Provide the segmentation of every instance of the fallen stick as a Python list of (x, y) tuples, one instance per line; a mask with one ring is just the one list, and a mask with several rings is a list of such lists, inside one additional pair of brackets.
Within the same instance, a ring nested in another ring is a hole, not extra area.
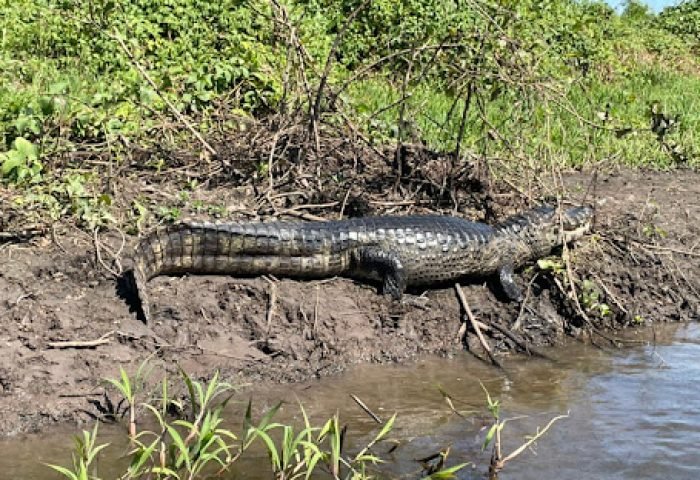
[(116, 331), (111, 331), (106, 333), (99, 338), (95, 340), (81, 341), (63, 341), (47, 342), (47, 346), (50, 348), (60, 349), (75, 348), (94, 348), (98, 346), (110, 343), (110, 338)]
[(506, 328), (499, 324), (494, 322), (487, 322), (487, 326), (499, 332), (508, 338), (529, 355), (533, 356), (537, 356), (548, 360), (553, 361), (553, 359), (531, 346), (511, 332)]
[(483, 348), (486, 352), (493, 365), (497, 366), (498, 368), (503, 369), (502, 365), (494, 356), (480, 329), (479, 325), (470, 308), (463, 291), (459, 283), (455, 283), (455, 288), (461, 304), (464, 309), (471, 324)]
[(374, 421), (379, 424), (383, 424), (384, 422), (375, 413), (371, 411), (367, 405), (355, 395), (351, 393), (350, 396)]

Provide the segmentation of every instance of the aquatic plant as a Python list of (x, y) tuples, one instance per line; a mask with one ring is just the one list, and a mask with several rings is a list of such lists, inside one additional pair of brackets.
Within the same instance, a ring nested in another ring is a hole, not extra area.
[[(341, 424), (337, 413), (319, 426), (313, 426), (303, 406), (299, 406), (303, 419), (303, 426), (297, 431), (294, 426), (272, 421), (283, 404), (279, 403), (263, 413), (258, 422), (254, 422), (250, 400), (244, 414), (242, 434), (238, 435), (226, 427), (225, 409), (235, 392), (234, 386), (221, 380), (217, 371), (207, 383), (194, 380), (181, 368), (179, 376), (187, 393), (186, 401), (175, 397), (167, 377), (160, 383), (160, 395), (151, 397), (145, 395), (143, 387), (148, 368), (144, 361), (132, 377), (120, 367), (120, 378), (106, 380), (121, 396), (125, 406), (120, 412), (125, 415), (128, 411), (127, 430), (130, 446), (128, 465), (119, 477), (124, 480), (149, 479), (202, 479), (223, 474), (256, 443), (261, 443), (267, 452), (271, 471), (276, 480), (310, 479), (311, 475), (325, 474), (334, 479), (367, 479), (375, 477), (373, 467), (384, 461), (373, 449), (380, 442), (385, 440), (394, 427), (396, 414), (382, 424), (377, 434), (354, 454), (343, 449), (346, 429)], [(76, 437), (71, 466), (48, 465), (70, 480), (104, 480), (98, 473), (97, 458), (110, 444), (97, 444), (97, 423), (92, 431), (84, 431), (81, 436)], [(436, 469), (427, 478), (441, 479), (449, 478), (467, 464)], [(155, 421), (155, 428), (137, 429), (140, 424), (147, 423)], [(148, 418), (137, 418), (138, 412), (149, 413)], [(141, 395), (149, 400), (137, 403)]]

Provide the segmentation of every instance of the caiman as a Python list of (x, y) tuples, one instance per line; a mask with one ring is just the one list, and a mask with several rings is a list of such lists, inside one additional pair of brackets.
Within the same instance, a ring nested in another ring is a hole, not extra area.
[(521, 294), (513, 279), (513, 271), (531, 261), (547, 255), (556, 247), (580, 237), (589, 231), (593, 212), (590, 207), (582, 206), (559, 211), (550, 205), (544, 205), (514, 216), (494, 225), (470, 221), (460, 218), (440, 215), (367, 217), (325, 222), (216, 223), (181, 223), (155, 230), (139, 243), (134, 253), (132, 277), (140, 302), (144, 321), (150, 318), (150, 307), (145, 285), (148, 280), (159, 275), (189, 273), (239, 275), (243, 276), (267, 274), (311, 278), (341, 276), (382, 282), (383, 292), (399, 300), (407, 287), (443, 283), (466, 277), (497, 275), (505, 293), (511, 299), (519, 301)]

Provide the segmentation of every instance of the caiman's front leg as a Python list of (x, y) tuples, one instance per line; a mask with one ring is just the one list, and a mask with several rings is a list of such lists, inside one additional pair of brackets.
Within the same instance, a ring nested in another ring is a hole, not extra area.
[(400, 258), (396, 254), (378, 247), (361, 247), (354, 251), (352, 256), (353, 264), (353, 270), (362, 276), (368, 277), (373, 277), (372, 273), (376, 273), (383, 285), (382, 289), (384, 294), (389, 294), (394, 300), (400, 300), (407, 286), (407, 278), (405, 270)]
[(522, 302), (522, 294), (519, 287), (516, 284), (513, 277), (514, 271), (513, 266), (509, 264), (501, 267), (498, 273), (501, 286), (508, 298), (517, 302)]

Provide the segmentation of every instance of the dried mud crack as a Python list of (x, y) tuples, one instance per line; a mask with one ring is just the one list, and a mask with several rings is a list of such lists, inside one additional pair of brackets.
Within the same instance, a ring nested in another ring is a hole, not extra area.
[[(135, 367), (146, 359), (169, 371), (179, 365), (195, 376), (208, 376), (217, 368), (231, 382), (288, 382), (334, 374), (360, 362), (398, 362), (426, 354), (449, 355), (466, 348), (482, 356), (481, 346), (470, 328), (460, 337), (461, 324), (467, 320), (453, 288), (431, 289), (424, 293), (425, 303), (398, 304), (377, 294), (376, 288), (344, 279), (305, 281), (198, 276), (155, 278), (150, 284), (152, 301), (156, 306), (152, 323), (141, 323), (119, 295), (117, 282), (96, 257), (93, 237), (66, 225), (55, 236), (38, 234), (0, 240), (0, 299), (0, 396), (1, 434), (35, 431), (55, 422), (86, 421), (97, 415), (104, 391), (103, 378), (118, 374), (118, 366)], [(690, 321), (700, 316), (700, 175), (689, 172), (656, 173), (624, 172), (602, 177), (598, 183), (596, 232), (570, 251), (571, 264), (544, 270), (532, 268), (519, 275), (520, 285), (529, 289), (524, 307), (503, 302), (483, 283), (463, 285), (464, 293), (491, 346), (502, 354), (555, 343), (564, 335), (584, 336), (602, 344), (615, 337), (614, 329), (663, 321)], [(587, 188), (589, 176), (579, 175), (567, 179), (567, 191), (574, 192)], [(217, 199), (226, 198), (225, 187), (213, 187), (205, 194)], [(120, 245), (120, 237), (105, 235), (104, 244)], [(577, 281), (578, 302), (572, 298), (571, 277)]]

